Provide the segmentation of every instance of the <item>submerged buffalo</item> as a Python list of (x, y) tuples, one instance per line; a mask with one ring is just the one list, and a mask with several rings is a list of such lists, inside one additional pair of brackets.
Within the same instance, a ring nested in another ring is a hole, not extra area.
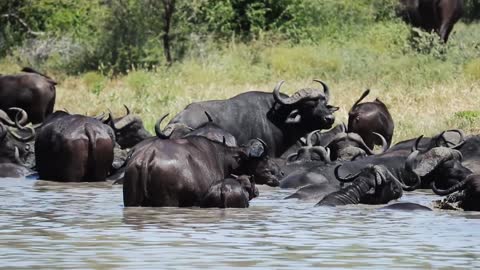
[[(42, 123), (46, 117), (53, 112), (55, 102), (56, 92), (55, 85), (57, 84), (53, 79), (30, 68), (23, 68), (24, 73), (13, 75), (0, 75), (0, 109), (6, 110), (12, 107), (18, 107), (23, 109), (27, 112), (29, 119), (32, 123)], [(14, 114), (9, 115), (13, 118)]]
[(258, 196), (258, 190), (255, 186), (255, 182), (249, 176), (243, 175), (241, 176), (233, 176), (233, 178), (227, 178), (216, 182), (212, 184), (203, 198), (200, 203), (200, 207), (207, 208), (211, 207), (224, 208), (248, 208), (250, 200)]
[(272, 93), (253, 91), (243, 93), (226, 100), (217, 100), (192, 103), (172, 119), (164, 131), (168, 135), (172, 135), (175, 126), (182, 126), (195, 129), (205, 123), (204, 111), (207, 111), (215, 124), (235, 137), (239, 145), (247, 143), (251, 138), (258, 138), (265, 141), (271, 151), (272, 156), (278, 157), (291, 146), (295, 144), (297, 140), (313, 130), (330, 128), (334, 122), (335, 118), (333, 114), (339, 108), (328, 105), (330, 94), (328, 86), (321, 81), (315, 80), (322, 85), (323, 90), (312, 88), (301, 89), (289, 97), (279, 92), (283, 81), (277, 84)]

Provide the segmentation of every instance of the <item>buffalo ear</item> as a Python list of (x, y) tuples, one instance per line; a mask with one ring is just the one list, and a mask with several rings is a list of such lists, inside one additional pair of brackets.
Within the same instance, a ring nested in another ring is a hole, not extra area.
[(246, 146), (246, 153), (247, 157), (252, 158), (259, 158), (264, 156), (265, 154), (266, 156), (267, 151), (265, 143), (264, 143), (258, 139), (253, 139), (248, 142)]
[(296, 124), (300, 122), (301, 120), (301, 116), (298, 109), (295, 109), (294, 111), (293, 109), (287, 117), (285, 121), (285, 123), (290, 124)]

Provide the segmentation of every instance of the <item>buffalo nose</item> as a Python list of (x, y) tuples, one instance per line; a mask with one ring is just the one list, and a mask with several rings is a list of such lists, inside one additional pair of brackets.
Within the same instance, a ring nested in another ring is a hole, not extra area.
[(335, 120), (335, 117), (332, 115), (328, 115), (325, 117), (325, 121), (329, 124), (333, 124)]

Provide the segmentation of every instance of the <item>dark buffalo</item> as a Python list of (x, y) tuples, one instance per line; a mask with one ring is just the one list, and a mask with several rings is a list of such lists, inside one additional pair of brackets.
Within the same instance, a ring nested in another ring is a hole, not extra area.
[[(9, 172), (14, 167), (13, 165), (22, 167), (33, 168), (35, 165), (33, 150), (33, 142), (35, 138), (35, 130), (30, 127), (20, 126), (18, 116), (15, 121), (13, 121), (7, 117), (0, 121), (0, 164), (13, 164), (6, 167), (4, 167), (5, 171), (9, 168)], [(13, 123), (13, 126), (7, 126), (2, 123), (3, 120), (8, 123)], [(20, 168), (12, 170), (19, 172)], [(22, 114), (26, 113), (22, 109)], [(4, 111), (0, 110), (0, 114)], [(25, 171), (22, 168), (21, 171)], [(19, 175), (16, 172), (15, 175)], [(8, 175), (4, 173), (3, 175)]]
[(455, 196), (454, 195), (455, 201), (459, 203), (459, 207), (467, 211), (480, 211), (480, 175), (476, 174), (471, 174), (462, 181), (446, 190), (442, 190), (437, 188), (434, 183), (432, 186), (433, 191), (438, 195), (444, 196), (458, 191), (460, 193)]
[(258, 190), (255, 186), (255, 182), (251, 180), (251, 177), (244, 175), (231, 178), (223, 179), (212, 184), (203, 198), (200, 203), (200, 207), (207, 208), (215, 207), (220, 208), (248, 208), (250, 200), (258, 196)]
[[(432, 181), (442, 172), (442, 179), (456, 178), (458, 171), (451, 169), (450, 162), (459, 162), (460, 155), (456, 154), (457, 150), (444, 147), (437, 147), (432, 149), (423, 151), (413, 151), (410, 149), (400, 149), (394, 152), (388, 152), (378, 155), (374, 155), (348, 162), (337, 162), (311, 168), (285, 178), (281, 181), (280, 186), (284, 188), (301, 188), (296, 192), (299, 194), (293, 194), (291, 197), (309, 200), (313, 198), (320, 199), (328, 194), (323, 190), (332, 190), (340, 187), (340, 183), (335, 176), (335, 168), (338, 164), (342, 164), (340, 171), (340, 175), (354, 175), (366, 167), (374, 165), (381, 165), (388, 169), (397, 179), (401, 179), (406, 185), (412, 185), (417, 182), (417, 178), (421, 177), (421, 187), (429, 186)], [(417, 164), (414, 169), (406, 169), (409, 168), (403, 165), (408, 163), (411, 164)], [(407, 162), (408, 158), (413, 161)]]
[(131, 114), (129, 109), (125, 104), (126, 114), (124, 117), (114, 118), (110, 112), (108, 120), (104, 121), (111, 126), (115, 133), (116, 141), (121, 147), (123, 149), (130, 148), (142, 141), (152, 136), (145, 128), (142, 120), (140, 117)]
[(90, 181), (105, 181), (113, 161), (113, 150), (115, 142), (115, 137), (112, 129), (98, 120), (88, 117), (80, 115), (71, 115), (65, 112), (58, 111), (49, 116), (38, 131), (35, 143), (35, 155), (37, 162), (37, 167), (40, 178), (46, 180), (53, 180), (67, 182)]
[[(55, 86), (57, 83), (49, 77), (38, 72), (30, 68), (23, 68), (24, 73), (13, 75), (6, 75), (0, 76), (0, 109), (6, 110), (12, 107), (18, 107), (23, 109), (27, 112), (29, 119), (32, 123), (38, 123), (43, 122), (47, 115), (51, 114), (54, 108), (56, 93)], [(9, 114), (13, 118), (14, 114)]]
[(157, 134), (162, 138), (149, 139), (136, 146), (132, 155), (128, 162), (126, 170), (123, 189), (125, 206), (198, 206), (212, 184), (226, 178), (232, 173), (239, 174), (253, 175), (253, 180), (258, 184), (266, 184), (272, 186), (278, 186), (277, 174), (279, 169), (277, 165), (270, 160), (267, 154), (267, 146), (263, 141), (256, 139), (251, 140), (243, 147), (228, 147), (222, 143), (218, 143), (201, 136), (190, 136), (178, 139), (163, 139), (163, 134)]
[[(321, 146), (325, 147), (339, 134), (345, 133), (347, 129), (346, 125), (343, 123), (338, 125), (337, 125), (329, 130), (324, 132), (312, 132), (313, 134), (310, 139), (310, 144), (313, 146)], [(281, 158), (285, 159), (289, 156), (298, 152), (300, 148), (301, 148), (307, 145), (307, 140), (306, 136), (301, 138), (293, 145), (287, 150), (282, 154)]]
[(453, 28), (455, 23), (460, 19), (464, 11), (464, 0), (400, 0), (401, 6), (401, 14), (405, 21), (412, 24), (415, 27), (421, 28), (429, 32), (434, 31), (439, 35), (442, 41), (446, 43)]
[(331, 193), (323, 198), (316, 206), (335, 206), (351, 204), (357, 204), (361, 203), (366, 204), (385, 204), (392, 200), (400, 198), (405, 190), (411, 191), (420, 185), (420, 179), (417, 177), (417, 182), (412, 186), (406, 186), (401, 179), (399, 179), (388, 170), (388, 169), (381, 165), (370, 165), (364, 168), (358, 173), (356, 175), (345, 178), (340, 177), (337, 172), (340, 165), (335, 168), (337, 180), (338, 179), (343, 182), (352, 182), (352, 184), (338, 191)]
[(381, 142), (382, 146), (382, 151), (376, 154), (371, 148), (367, 146), (365, 142), (360, 135), (352, 132), (348, 133), (341, 133), (334, 137), (331, 141), (327, 146), (328, 149), (330, 149), (330, 159), (334, 161), (349, 161), (354, 160), (357, 158), (362, 158), (371, 155), (380, 154), (384, 152), (388, 149), (388, 144), (385, 138), (379, 133), (373, 132), (373, 135), (378, 136)]
[(206, 110), (217, 125), (234, 136), (239, 144), (244, 144), (252, 138), (259, 138), (266, 142), (271, 150), (272, 156), (279, 157), (300, 138), (313, 130), (330, 128), (334, 122), (335, 118), (332, 113), (339, 108), (328, 105), (329, 97), (329, 89), (325, 83), (317, 80), (323, 87), (323, 91), (310, 88), (299, 90), (290, 97), (280, 93), (280, 89), (283, 84), (283, 80), (277, 85), (272, 93), (252, 91), (240, 94), (227, 100), (217, 100), (192, 103), (172, 119), (165, 130), (166, 135), (171, 135), (172, 131), (171, 125), (177, 126), (179, 125), (194, 129), (206, 122), (203, 114)]
[(387, 142), (387, 148), (391, 145), (394, 129), (394, 122), (385, 104), (377, 98), (372, 102), (359, 103), (369, 94), (370, 90), (368, 88), (355, 103), (349, 111), (348, 124), (348, 132), (353, 132), (359, 134), (363, 139), (368, 147), (372, 149), (375, 144), (382, 145), (382, 142), (379, 137), (374, 134), (374, 132), (383, 136)]
[[(221, 142), (227, 145), (227, 146), (234, 147), (238, 146), (237, 142), (234, 136), (220, 127), (220, 126), (213, 122), (212, 117), (205, 110), (205, 114), (209, 122), (204, 123), (194, 130), (190, 131), (182, 137), (195, 136), (202, 136), (207, 138), (213, 141)], [(160, 128), (157, 125), (156, 128)]]

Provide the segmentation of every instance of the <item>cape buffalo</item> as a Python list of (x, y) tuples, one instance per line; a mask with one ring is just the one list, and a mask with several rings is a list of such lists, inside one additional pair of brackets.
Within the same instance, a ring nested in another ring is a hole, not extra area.
[(471, 174), (462, 181), (446, 190), (442, 190), (437, 188), (433, 182), (432, 186), (432, 190), (438, 195), (444, 196), (452, 193), (458, 191), (462, 193), (455, 196), (456, 202), (459, 202), (459, 206), (466, 211), (480, 211), (480, 175), (476, 174)]
[(378, 136), (373, 133), (375, 132), (383, 136), (387, 142), (387, 149), (391, 144), (394, 128), (394, 122), (385, 104), (377, 98), (372, 102), (359, 103), (369, 94), (370, 90), (368, 88), (355, 103), (350, 110), (348, 120), (348, 132), (355, 132), (361, 136), (369, 148), (373, 148), (374, 144), (380, 145), (383, 143)]
[(329, 129), (335, 121), (333, 114), (339, 108), (328, 105), (330, 95), (328, 85), (316, 79), (322, 86), (324, 91), (310, 88), (302, 89), (289, 97), (279, 92), (283, 81), (277, 84), (272, 93), (253, 91), (240, 94), (227, 100), (217, 100), (192, 103), (172, 119), (164, 132), (168, 135), (174, 133), (170, 125), (180, 125), (195, 129), (206, 122), (203, 114), (206, 110), (217, 125), (234, 136), (239, 144), (244, 144), (253, 138), (259, 138), (266, 142), (271, 150), (272, 156), (277, 157), (281, 156), (284, 151), (294, 144), (297, 140), (311, 131), (318, 129)]
[(406, 22), (410, 23), (415, 27), (421, 28), (429, 32), (434, 31), (439, 35), (442, 41), (446, 43), (453, 28), (455, 23), (460, 19), (464, 11), (464, 0), (400, 0), (401, 6), (401, 15)]
[(403, 194), (403, 190), (414, 190), (420, 183), (419, 177), (416, 184), (415, 182), (412, 186), (406, 186), (401, 179), (399, 179), (388, 170), (388, 169), (381, 165), (370, 165), (364, 168), (358, 173), (353, 176), (343, 178), (338, 175), (339, 164), (335, 170), (337, 179), (343, 182), (349, 182), (353, 181), (352, 184), (338, 191), (332, 193), (324, 197), (316, 206), (333, 206), (364, 203), (365, 204), (385, 204), (392, 200), (400, 198)]
[[(47, 115), (51, 114), (54, 108), (56, 92), (55, 88), (56, 82), (49, 77), (38, 72), (30, 68), (23, 68), (24, 73), (13, 75), (6, 75), (0, 76), (0, 109), (6, 110), (12, 107), (18, 107), (23, 109), (27, 112), (29, 119), (32, 123), (38, 123), (43, 122)], [(13, 118), (13, 114), (9, 115)]]
[(248, 208), (250, 200), (258, 196), (258, 190), (255, 186), (255, 182), (248, 176), (244, 175), (242, 176), (233, 176), (233, 178), (229, 178), (218, 181), (212, 184), (203, 198), (200, 203), (200, 207), (206, 208), (210, 207), (225, 208)]
[(142, 141), (152, 136), (144, 127), (142, 119), (139, 117), (130, 113), (130, 109), (125, 105), (124, 106), (126, 110), (126, 115), (118, 118), (114, 118), (110, 112), (108, 119), (104, 122), (110, 125), (115, 132), (116, 142), (120, 145), (122, 149), (130, 148)]
[(161, 138), (154, 138), (146, 140), (135, 147), (131, 157), (128, 161), (125, 174), (123, 189), (125, 206), (198, 206), (212, 184), (226, 178), (232, 173), (239, 174), (253, 175), (253, 180), (258, 184), (266, 184), (272, 186), (278, 186), (277, 174), (278, 166), (269, 159), (266, 144), (258, 139), (251, 140), (241, 147), (229, 147), (222, 143), (218, 143), (201, 136), (190, 136), (178, 139), (164, 139), (163, 134), (156, 134)]
[(115, 138), (112, 128), (93, 118), (80, 115), (71, 115), (65, 112), (58, 111), (48, 117), (41, 127), (37, 132), (37, 137), (35, 143), (35, 154), (37, 162), (37, 168), (41, 179), (67, 182), (90, 181), (104, 181), (111, 167), (113, 159), (113, 150), (115, 142)]

